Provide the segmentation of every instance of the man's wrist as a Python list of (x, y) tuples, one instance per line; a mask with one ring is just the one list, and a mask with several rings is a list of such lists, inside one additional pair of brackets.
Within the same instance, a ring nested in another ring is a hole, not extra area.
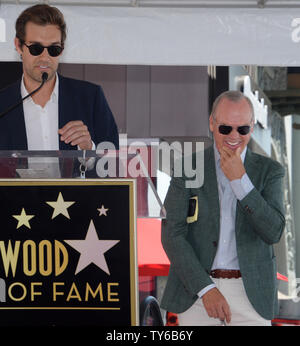
[(241, 178), (242, 179), (238, 179), (230, 181), (230, 184), (233, 191), (235, 195), (238, 200), (242, 200), (254, 187), (250, 179), (247, 174), (246, 172)]
[(214, 288), (217, 286), (213, 283), (209, 285), (204, 288), (197, 294), (199, 298), (202, 298), (205, 293), (206, 293), (213, 288)]

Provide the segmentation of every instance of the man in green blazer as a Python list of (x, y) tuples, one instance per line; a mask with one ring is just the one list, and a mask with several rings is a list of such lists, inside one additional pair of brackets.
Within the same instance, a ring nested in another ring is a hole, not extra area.
[(198, 188), (187, 188), (187, 177), (173, 177), (165, 201), (167, 216), (162, 229), (162, 243), (171, 264), (167, 283), (160, 307), (178, 315), (180, 325), (214, 325), (228, 323), (232, 325), (271, 325), (270, 321), (277, 312), (277, 294), (276, 261), (272, 245), (279, 241), (285, 226), (283, 199), (283, 186), (284, 168), (276, 161), (252, 152), (246, 147), (253, 131), (254, 121), (253, 107), (250, 100), (238, 91), (226, 91), (215, 100), (210, 118), (210, 126), (214, 139), (214, 145), (204, 151), (204, 184)]

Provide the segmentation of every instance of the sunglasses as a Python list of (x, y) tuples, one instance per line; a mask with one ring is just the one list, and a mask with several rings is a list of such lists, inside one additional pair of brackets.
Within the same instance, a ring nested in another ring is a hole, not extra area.
[[(223, 135), (226, 135), (230, 134), (233, 128), (232, 126), (224, 125), (219, 125), (218, 130), (219, 128), (219, 133)], [(237, 127), (237, 130), (240, 135), (245, 135), (249, 134), (251, 127), (252, 126), (246, 125), (242, 126)]]
[(28, 48), (31, 55), (36, 56), (41, 55), (45, 48), (47, 48), (48, 52), (48, 54), (52, 57), (56, 57), (60, 55), (63, 50), (63, 48), (62, 47), (57, 45), (52, 45), (47, 47), (40, 45), (42, 44), (37, 43), (30, 45), (28, 45), (24, 42), (22, 43)]

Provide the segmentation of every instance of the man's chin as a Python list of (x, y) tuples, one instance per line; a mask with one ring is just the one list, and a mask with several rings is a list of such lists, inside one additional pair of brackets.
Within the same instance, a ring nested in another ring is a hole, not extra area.
[(46, 70), (45, 71), (41, 71), (40, 82), (42, 82), (42, 77), (43, 73), (47, 73), (48, 74), (47, 81), (48, 82), (52, 80), (55, 76), (55, 72)]
[(44, 70), (40, 69), (39, 71), (34, 74), (34, 80), (39, 83), (43, 82), (42, 81), (42, 76), (44, 72), (45, 74), (45, 71), (48, 75), (47, 81), (49, 81), (53, 79), (55, 77), (56, 73), (57, 72), (53, 72), (53, 70), (46, 69)]

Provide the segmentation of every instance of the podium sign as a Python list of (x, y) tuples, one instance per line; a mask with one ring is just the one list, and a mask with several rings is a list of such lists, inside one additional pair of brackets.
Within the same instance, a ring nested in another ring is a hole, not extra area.
[(87, 326), (115, 325), (124, 326), (138, 324), (137, 274), (135, 228), (135, 181), (131, 179), (60, 179), (54, 180), (0, 179), (0, 188), (1, 229), (0, 238), (0, 326), (30, 325)]

